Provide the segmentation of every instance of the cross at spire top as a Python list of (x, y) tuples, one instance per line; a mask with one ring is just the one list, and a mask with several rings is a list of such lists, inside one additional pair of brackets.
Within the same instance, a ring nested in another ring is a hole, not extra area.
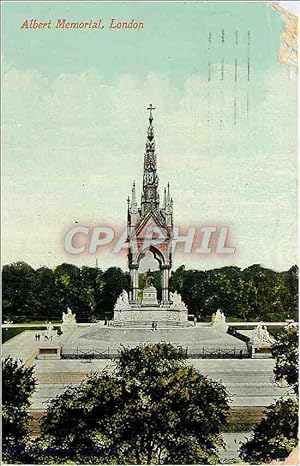
[(148, 111), (149, 109), (150, 113), (149, 119), (151, 120), (153, 119), (152, 112), (152, 111), (156, 109), (157, 108), (153, 107), (152, 102), (147, 109)]

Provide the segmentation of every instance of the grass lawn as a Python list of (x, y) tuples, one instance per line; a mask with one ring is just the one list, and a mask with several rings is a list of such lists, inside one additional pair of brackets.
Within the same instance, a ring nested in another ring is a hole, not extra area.
[[(32, 325), (40, 324), (41, 325), (46, 326), (46, 320), (39, 320), (33, 321), (29, 320), (18, 322), (17, 317), (16, 320), (13, 320), (13, 324), (17, 324)], [(48, 319), (47, 322), (50, 320), (52, 324), (61, 324), (61, 320), (55, 319)]]
[(6, 342), (7, 341), (15, 336), (20, 333), (24, 331), (24, 328), (8, 328), (6, 329), (2, 329), (2, 343)]
[[(13, 328), (15, 327), (6, 328), (2, 328), (2, 343), (4, 343), (10, 339), (23, 332), (23, 331), (30, 330), (38, 331), (45, 330), (45, 326), (41, 327), (21, 327)], [(57, 326), (55, 327), (54, 325), (54, 328), (57, 328)]]

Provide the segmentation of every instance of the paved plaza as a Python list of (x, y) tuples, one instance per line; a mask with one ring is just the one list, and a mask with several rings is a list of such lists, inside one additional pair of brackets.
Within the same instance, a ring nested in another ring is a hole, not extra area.
[[(288, 393), (289, 389), (280, 387), (274, 382), (273, 370), (274, 366), (274, 360), (270, 359), (259, 360), (255, 359), (246, 359), (242, 360), (236, 359), (191, 359), (187, 361), (203, 374), (214, 380), (219, 381), (224, 384), (229, 394), (231, 407), (262, 407), (267, 406), (284, 395)], [(115, 363), (111, 360), (93, 360), (89, 361), (82, 359), (72, 360), (35, 360), (35, 374), (39, 383), (36, 391), (32, 398), (32, 409), (37, 410), (43, 410), (51, 398), (63, 392), (66, 387), (70, 385), (78, 384), (87, 377), (89, 373), (94, 371), (100, 372), (105, 368), (111, 369)]]
[[(116, 355), (121, 346), (130, 348), (145, 343), (164, 342), (186, 348), (190, 357), (187, 361), (204, 375), (223, 384), (228, 394), (230, 409), (228, 418), (229, 430), (236, 429), (238, 432), (222, 432), (225, 448), (218, 451), (221, 461), (230, 463), (238, 459), (240, 443), (250, 436), (250, 430), (261, 418), (265, 408), (282, 397), (292, 392), (290, 388), (280, 386), (275, 382), (273, 373), (275, 361), (271, 357), (251, 358), (246, 342), (232, 335), (227, 333), (228, 325), (214, 325), (202, 322), (186, 327), (173, 327), (160, 322), (156, 331), (152, 329), (151, 322), (125, 327), (113, 327), (100, 323), (80, 325), (77, 324), (62, 325), (63, 334), (59, 336), (53, 330), (47, 338), (47, 330), (27, 330), (6, 342), (2, 347), (2, 353), (4, 357), (8, 355), (21, 359), (27, 366), (34, 365), (34, 375), (37, 381), (36, 389), (31, 398), (30, 412), (31, 416), (31, 431), (33, 436), (38, 436), (40, 420), (49, 402), (70, 387), (76, 387), (93, 372), (113, 371), (116, 361), (107, 355)], [(44, 355), (47, 359), (37, 359), (40, 349), (47, 350), (53, 348), (61, 348), (62, 359), (48, 359), (49, 355)], [(240, 332), (251, 338), (254, 330), (247, 329)], [(92, 359), (92, 352), (103, 359)], [(80, 355), (80, 359), (69, 359), (68, 355), (73, 357)], [(40, 340), (36, 341), (35, 334), (40, 333)]]
[(38, 347), (40, 342), (35, 341), (35, 331), (26, 330), (5, 342), (2, 346), (2, 357), (10, 356), (14, 358), (20, 359), (27, 365), (33, 364), (38, 353)]
[(45, 340), (43, 335), (45, 331), (38, 331), (41, 335), (40, 341), (35, 341), (35, 331), (31, 330), (27, 330), (6, 342), (3, 346), (3, 355), (10, 355), (25, 360), (34, 354), (36, 356), (38, 347), (53, 346), (58, 345), (62, 347), (63, 352), (79, 349), (85, 350), (107, 351), (108, 349), (116, 353), (120, 346), (133, 347), (141, 343), (165, 342), (180, 346), (187, 348), (191, 351), (200, 352), (204, 349), (211, 350), (233, 350), (246, 352), (247, 348), (245, 342), (226, 333), (226, 330), (217, 328), (207, 324), (194, 326), (187, 328), (159, 328), (155, 331), (152, 331), (150, 323), (148, 328), (117, 328), (104, 326), (102, 322), (98, 324), (91, 324), (88, 326), (75, 325), (65, 329), (63, 335), (59, 336), (54, 333), (51, 342)]
[(63, 351), (67, 351), (75, 348), (103, 351), (109, 350), (113, 351), (117, 351), (121, 344), (127, 347), (134, 347), (141, 343), (165, 342), (174, 344), (187, 348), (192, 352), (200, 352), (204, 349), (211, 350), (225, 350), (247, 351), (246, 343), (226, 333), (226, 329), (213, 327), (210, 324), (193, 326), (188, 328), (162, 328), (158, 327), (157, 331), (152, 331), (150, 322), (148, 328), (117, 328), (104, 326), (103, 323), (95, 324), (85, 328), (76, 326), (67, 330), (61, 339)]
[[(78, 347), (88, 349), (97, 348), (104, 351), (108, 348), (117, 350), (121, 343), (125, 346), (133, 347), (140, 343), (163, 341), (181, 345), (195, 350), (204, 347), (209, 349), (219, 347), (226, 349), (236, 345), (237, 350), (245, 348), (245, 343), (225, 333), (208, 326), (200, 326), (183, 329), (159, 329), (155, 331), (148, 329), (125, 329), (105, 327), (101, 324), (88, 327), (82, 327), (76, 326), (62, 336), (53, 338), (52, 345), (61, 345), (63, 350)], [(281, 387), (275, 383), (273, 374), (274, 360), (270, 359), (189, 359), (188, 362), (205, 375), (224, 384), (230, 396), (230, 406), (235, 407), (258, 407), (267, 406), (287, 393), (290, 389)], [(43, 410), (50, 399), (63, 391), (67, 386), (80, 383), (91, 372), (96, 371), (100, 372), (106, 367), (112, 367), (114, 363), (112, 359), (79, 359), (41, 360), (36, 359), (38, 347), (49, 346), (49, 342), (44, 341), (42, 336), (40, 342), (35, 341), (35, 331), (25, 331), (5, 343), (2, 348), (3, 356), (9, 355), (23, 360), (28, 365), (34, 364), (38, 384), (37, 389), (32, 399), (32, 410)]]
[[(37, 380), (36, 389), (31, 399), (30, 411), (33, 418), (32, 433), (38, 435), (38, 423), (50, 400), (63, 392), (70, 386), (75, 387), (88, 377), (91, 372), (100, 372), (105, 369), (112, 370), (115, 364), (113, 359), (36, 359), (39, 347), (60, 346), (64, 349), (76, 348), (105, 350), (109, 347), (115, 350), (122, 344), (131, 347), (141, 343), (163, 341), (181, 345), (193, 349), (204, 347), (208, 349), (218, 348), (229, 349), (236, 346), (237, 350), (245, 349), (245, 343), (221, 330), (215, 329), (207, 324), (201, 324), (196, 327), (171, 329), (163, 328), (153, 331), (149, 328), (119, 328), (107, 327), (102, 324), (92, 324), (88, 326), (75, 326), (67, 331), (61, 336), (54, 336), (51, 342), (45, 340), (42, 331), (40, 342), (35, 340), (35, 331), (26, 331), (7, 341), (2, 347), (2, 352), (4, 357), (8, 355), (22, 359), (26, 365), (34, 365), (34, 374)], [(231, 409), (231, 421), (232, 425), (257, 422), (260, 418), (264, 408), (283, 396), (289, 393), (290, 389), (280, 387), (275, 383), (273, 374), (274, 364), (274, 359), (188, 359), (187, 363), (192, 365), (203, 374), (214, 380), (223, 383), (229, 395), (229, 402)], [(220, 450), (220, 456), (223, 461), (230, 460), (238, 457), (239, 442), (249, 435), (249, 432), (222, 433), (226, 446), (225, 450)]]

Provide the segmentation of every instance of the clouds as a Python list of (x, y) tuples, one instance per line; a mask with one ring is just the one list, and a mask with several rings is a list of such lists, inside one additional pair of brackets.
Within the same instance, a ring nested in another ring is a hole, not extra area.
[[(295, 158), (296, 104), (296, 81), (285, 68), (254, 73), (248, 89), (250, 111), (248, 120), (246, 113), (247, 83), (245, 79), (246, 70), (243, 66), (238, 69), (239, 81), (234, 87), (233, 67), (226, 66), (223, 82), (220, 77), (220, 69), (216, 67), (210, 84), (199, 74), (191, 75), (180, 89), (167, 75), (149, 73), (145, 80), (133, 73), (120, 75), (114, 82), (108, 82), (94, 68), (78, 74), (60, 74), (51, 80), (35, 70), (22, 71), (9, 65), (3, 77), (4, 192), (6, 211), (4, 221), (5, 261), (24, 259), (34, 265), (41, 263), (55, 264), (72, 258), (64, 257), (61, 247), (64, 228), (74, 221), (87, 222), (109, 221), (118, 224), (125, 222), (126, 199), (133, 179), (141, 186), (143, 159), (147, 119), (146, 106), (151, 102), (157, 107), (154, 117), (161, 189), (169, 179), (174, 197), (176, 223), (213, 222), (217, 224), (224, 222), (233, 227), (239, 253), (236, 258), (226, 259), (244, 267), (256, 261), (271, 267), (284, 268), (295, 261), (294, 221), (296, 200)], [(33, 239), (23, 248), (20, 241), (20, 234)], [(234, 125), (234, 103), (236, 99), (237, 124)], [(47, 258), (48, 248), (55, 252), (54, 258)], [(107, 258), (105, 266), (110, 265), (117, 257)], [(212, 262), (206, 257), (204, 266), (209, 268)], [(17, 222), (22, 223), (22, 234), (16, 227)], [(193, 260), (186, 258), (187, 265), (193, 265)], [(83, 263), (93, 259), (83, 258)], [(223, 265), (217, 261), (213, 266)]]

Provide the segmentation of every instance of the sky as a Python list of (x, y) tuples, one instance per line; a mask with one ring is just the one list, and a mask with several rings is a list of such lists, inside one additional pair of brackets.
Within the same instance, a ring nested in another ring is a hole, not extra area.
[[(181, 226), (229, 226), (231, 246), (237, 248), (234, 255), (175, 255), (174, 268), (184, 263), (187, 268), (205, 269), (233, 265), (243, 268), (255, 263), (277, 270), (286, 270), (296, 262), (297, 164), (296, 160), (297, 102), (297, 78), (295, 69), (279, 62), (279, 51), (285, 24), (279, 13), (264, 3), (215, 3), (129, 2), (125, 3), (61, 2), (3, 2), (2, 7), (2, 205), (2, 263), (24, 260), (36, 268), (43, 265), (53, 267), (65, 261), (79, 265), (97, 265), (104, 269), (113, 265), (126, 269), (126, 257), (100, 250), (95, 254), (71, 255), (64, 250), (64, 234), (73, 225), (104, 225), (122, 229), (126, 224), (127, 197), (134, 179), (140, 196), (147, 122), (147, 107), (151, 101), (155, 107), (154, 120), (160, 189), (170, 182), (174, 205), (175, 224)], [(25, 19), (55, 22), (61, 17), (71, 21), (103, 20), (104, 30), (25, 30), (19, 28)], [(122, 21), (144, 21), (144, 30), (113, 30), (108, 27), (112, 18)]]

